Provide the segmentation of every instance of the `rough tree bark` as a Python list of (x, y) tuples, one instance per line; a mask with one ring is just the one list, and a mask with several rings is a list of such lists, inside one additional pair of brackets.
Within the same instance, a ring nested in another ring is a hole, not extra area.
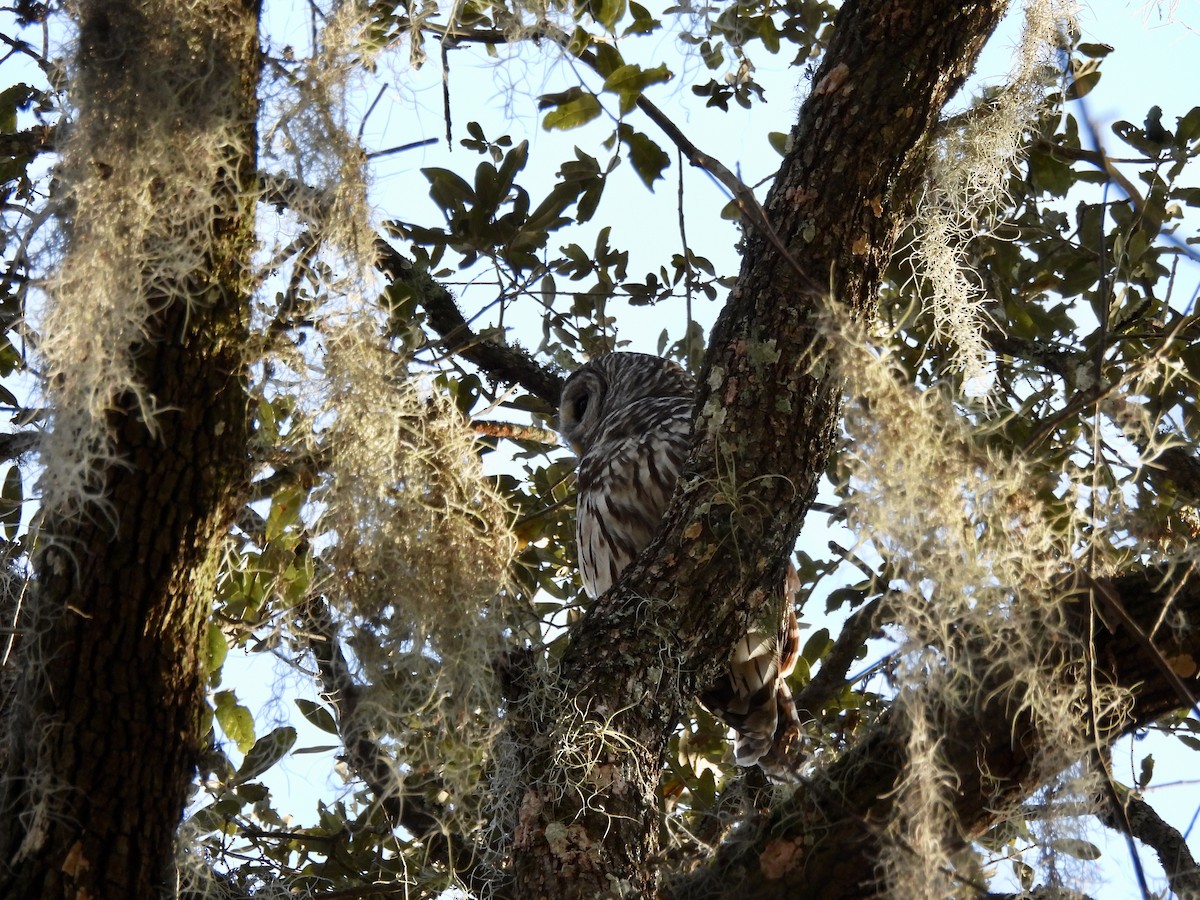
[[(152, 318), (131, 351), (138, 378), (161, 411), (150, 429), (130, 396), (117, 398), (108, 417), (115, 458), (95, 475), (106, 502), (77, 517), (46, 516), (37, 560), (35, 596), (20, 652), (19, 677), (3, 724), (7, 739), (0, 807), (0, 897), (90, 900), (148, 898), (173, 893), (174, 839), (202, 743), (201, 636), (213, 590), (218, 543), (230, 525), (247, 477), (247, 414), (243, 355), (247, 331), (250, 253), (253, 247), (258, 0), (203, 0), (177, 16), (174, 4), (141, 0), (88, 0), (78, 5), (77, 83), (87, 89), (79, 117), (104, 116), (113, 98), (160, 91), (165, 53), (184, 113), (172, 126), (175, 130), (221, 128), (233, 135), (223, 162), (210, 172), (218, 197), (211, 213), (211, 254), (174, 283), (151, 285)], [(94, 159), (89, 164), (119, 170), (122, 158)], [(228, 114), (212, 122), (213, 95)], [(78, 233), (90, 223), (77, 217), (70, 225)], [(129, 141), (154, 140), (139, 130)]]
[[(514, 843), (518, 897), (585, 898), (656, 892), (657, 822), (655, 788), (666, 742), (688, 699), (715, 676), (747, 622), (763, 616), (829, 456), (841, 385), (823, 359), (819, 293), (827, 292), (855, 314), (870, 309), (921, 172), (938, 113), (963, 83), (1007, 4), (1001, 0), (851, 0), (838, 13), (833, 38), (793, 132), (793, 146), (764, 205), (772, 227), (788, 254), (751, 226), (740, 279), (713, 332), (703, 374), (694, 447), (659, 537), (616, 588), (594, 605), (578, 627), (558, 673), (576, 733), (609, 733), (608, 741), (595, 739), (596, 764), (578, 774), (581, 790), (554, 791), (535, 779), (525, 790)], [(527, 728), (530, 772), (544, 772), (565, 726), (533, 710)]]

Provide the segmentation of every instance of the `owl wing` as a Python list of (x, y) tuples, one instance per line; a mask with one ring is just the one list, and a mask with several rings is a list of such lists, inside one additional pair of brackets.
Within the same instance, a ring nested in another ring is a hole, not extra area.
[(653, 538), (663, 517), (689, 444), (691, 427), (690, 410), (685, 401), (674, 402), (675, 409), (663, 409), (661, 399), (643, 404), (644, 409), (635, 408), (619, 432), (625, 436), (602, 441), (588, 451), (581, 460), (578, 475), (577, 542), (582, 583), (590, 598), (603, 594)]

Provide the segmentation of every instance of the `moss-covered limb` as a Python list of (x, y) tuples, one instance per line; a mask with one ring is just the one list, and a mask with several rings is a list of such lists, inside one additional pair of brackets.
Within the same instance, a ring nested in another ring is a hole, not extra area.
[[(830, 453), (840, 390), (818, 335), (822, 300), (803, 288), (811, 280), (830, 286), (830, 294), (853, 312), (869, 311), (900, 225), (922, 171), (927, 145), (941, 109), (962, 83), (1006, 5), (1003, 1), (962, 3), (894, 1), (845, 4), (836, 20), (835, 36), (800, 115), (791, 151), (765, 205), (775, 232), (807, 270), (802, 278), (763, 236), (751, 235), (738, 284), (715, 329), (701, 384), (696, 442), (660, 537), (578, 626), (561, 670), (568, 696), (576, 698), (577, 716), (623, 738), (606, 746), (585, 793), (548, 794), (529, 784), (516, 839), (518, 894), (552, 897), (597, 897), (656, 889), (653, 864), (658, 828), (654, 791), (667, 736), (691, 696), (713, 678), (748, 621), (762, 616), (782, 583), (784, 563)], [(535, 752), (531, 772), (548, 760)]]
[[(868, 896), (874, 888), (873, 874), (881, 847), (874, 824), (887, 819), (897, 780), (905, 769), (907, 733), (896, 711), (884, 717), (871, 733), (769, 816), (738, 832), (738, 842), (724, 846), (710, 865), (669, 886), (666, 897), (693, 897), (699, 885), (720, 885), (712, 897), (798, 898), (851, 898)], [(958, 775), (958, 793), (954, 811), (960, 826), (959, 841), (980, 835), (993, 823), (995, 812), (1036, 787), (1030, 779), (1042, 748), (1038, 729), (1024, 712), (1009, 709), (1004, 671), (989, 671), (985, 678), (998, 689), (980, 691), (980, 705), (972, 711), (963, 711), (945, 725), (947, 765)], [(1134, 706), (1128, 719), (1115, 724), (1100, 737), (1105, 744), (1180, 707), (1176, 686), (1166, 679), (1129, 628), (1119, 627), (1115, 631), (1099, 630), (1095, 638), (1099, 679), (1134, 690)], [(1154, 571), (1127, 576), (1108, 582), (1132, 617), (1143, 629), (1150, 628), (1167, 602), (1192, 621), (1200, 619), (1200, 584), (1193, 569), (1181, 567), (1167, 573)], [(1192, 671), (1184, 682), (1194, 695), (1200, 695), (1200, 631), (1157, 639), (1156, 648), (1181, 671)], [(1072, 606), (1071, 626), (1082, 635), (1088, 633), (1088, 603), (1082, 598)]]
[[(91, 0), (78, 4), (78, 53), (74, 72), (75, 126), (64, 152), (64, 190), (75, 190), (67, 224), (70, 240), (56, 304), (72, 304), (71, 281), (80, 252), (109, 266), (87, 303), (120, 303), (129, 298), (102, 295), (106, 284), (131, 283), (148, 313), (141, 326), (105, 348), (125, 366), (126, 388), (116, 388), (101, 411), (70, 409), (69, 376), (51, 384), (55, 449), (44, 461), (47, 473), (68, 459), (87, 460), (85, 477), (57, 485), (84, 484), (91, 495), (72, 498), (60, 488), (41, 525), (35, 593), (25, 606), (17, 685), (2, 731), (7, 736), (0, 789), (0, 895), (11, 897), (153, 898), (174, 890), (175, 836), (204, 735), (201, 635), (213, 593), (221, 540), (232, 521), (247, 478), (245, 361), (256, 170), (257, 0), (217, 0), (183, 5), (131, 0)], [(133, 184), (124, 170), (176, 151), (177, 141), (196, 141), (194, 201), (185, 225), (171, 215), (184, 198), (155, 183)], [(72, 448), (61, 422), (82, 420), (98, 413), (106, 443)], [(97, 362), (63, 343), (50, 371)], [(132, 208), (145, 230), (133, 235), (113, 225)], [(159, 119), (141, 117), (150, 105), (160, 110)], [(169, 256), (174, 240), (182, 242), (180, 257)], [(65, 305), (58, 321), (71, 322), (72, 310)]]
[(376, 242), (379, 270), (394, 282), (408, 285), (415, 290), (426, 313), (428, 323), (441, 338), (447, 350), (479, 367), (490, 378), (502, 384), (517, 384), (551, 406), (556, 407), (560, 396), (563, 378), (536, 362), (530, 354), (522, 349), (475, 333), (460, 311), (451, 292), (436, 281), (424, 270), (417, 267), (382, 238)]
[[(1129, 793), (1122, 799), (1130, 833), (1142, 843), (1154, 850), (1166, 874), (1172, 891), (1180, 898), (1200, 898), (1200, 871), (1183, 835), (1166, 821), (1141, 797)], [(1111, 807), (1106, 807), (1099, 817), (1105, 825), (1119, 831), (1125, 831), (1125, 824)]]

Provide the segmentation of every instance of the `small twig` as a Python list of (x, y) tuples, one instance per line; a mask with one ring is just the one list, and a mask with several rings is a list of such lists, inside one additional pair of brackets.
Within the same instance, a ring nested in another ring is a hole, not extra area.
[(514, 440), (530, 441), (554, 446), (558, 444), (558, 434), (553, 431), (533, 426), (514, 423), (479, 420), (472, 420), (471, 429), (477, 434)]
[(841, 546), (834, 541), (828, 541), (828, 548), (845, 561), (853, 565), (871, 581), (873, 582), (879, 577), (874, 569), (868, 565), (850, 550)]
[(367, 160), (373, 160), (397, 154), (422, 147), (438, 144), (438, 138), (428, 138), (422, 140), (410, 142), (397, 146), (378, 151), (374, 151), (366, 154)]
[(807, 684), (794, 697), (796, 707), (802, 716), (806, 714), (816, 719), (820, 711), (847, 683), (847, 673), (865, 642), (878, 630), (881, 608), (886, 594), (872, 600), (853, 613), (845, 622), (833, 646), (822, 660), (820, 667)]

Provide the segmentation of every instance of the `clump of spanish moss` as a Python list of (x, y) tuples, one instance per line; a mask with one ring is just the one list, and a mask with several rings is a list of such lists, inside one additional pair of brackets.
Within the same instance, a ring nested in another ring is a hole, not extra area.
[(298, 352), (285, 360), (290, 371), (304, 372), (309, 384), (301, 389), (315, 449), (329, 460), (311, 503), (316, 568), (309, 599), (325, 605), (351, 668), (355, 698), (340, 729), (347, 745), (371, 746), (388, 773), (386, 789), (402, 799), (419, 797), (443, 817), (447, 832), (471, 833), (479, 822), (480, 782), (498, 725), (499, 689), (494, 670), (505, 647), (510, 623), (503, 586), (515, 548), (508, 510), (483, 474), (476, 438), (451, 400), (415, 369), (405, 350), (388, 343), (379, 281), (371, 267), (376, 230), (367, 200), (366, 156), (351, 134), (345, 94), (371, 50), (365, 40), (366, 13), (348, 4), (325, 27), (317, 54), (294, 78), (295, 94), (275, 100), (282, 117), (271, 135), (290, 176), (308, 188), (302, 208), (307, 227), (321, 239), (319, 298), (313, 315), (323, 354), (315, 365)]
[[(1039, 500), (1039, 474), (1020, 454), (1004, 455), (990, 449), (955, 411), (949, 394), (936, 388), (922, 393), (906, 385), (886, 351), (870, 348), (863, 333), (847, 325), (840, 334), (849, 400), (845, 410), (848, 441), (842, 459), (848, 487), (848, 523), (870, 554), (878, 555), (891, 579), (886, 587), (897, 647), (891, 672), (895, 693), (894, 727), (904, 729), (908, 761), (895, 792), (893, 817), (885, 828), (884, 875), (894, 896), (953, 897), (960, 888), (949, 849), (959, 844), (954, 808), (959, 793), (944, 741), (953, 723), (973, 714), (982, 699), (1003, 698), (1007, 721), (1027, 721), (1040, 737), (1033, 772), (1038, 784), (1058, 783), (1060, 793), (1089, 801), (1096, 794), (1086, 781), (1062, 776), (1075, 761), (1087, 757), (1092, 733), (1119, 725), (1128, 711), (1129, 696), (1090, 677), (1084, 640), (1067, 620), (1072, 593), (1064, 587), (1072, 559), (1091, 548), (1085, 523), (1097, 510), (1069, 500), (1075, 490), (1064, 476), (1069, 521)], [(1097, 544), (1091, 551), (1091, 564), (1102, 571), (1113, 550)], [(996, 816), (1021, 815), (997, 798)]]
[(35, 318), (37, 361), (52, 423), (41, 438), (41, 496), (45, 510), (71, 516), (100, 500), (97, 472), (112, 456), (109, 416), (114, 408), (133, 409), (152, 432), (162, 411), (137, 374), (134, 353), (147, 334), (150, 316), (173, 303), (203, 303), (205, 286), (193, 280), (211, 258), (214, 218), (236, 195), (224, 180), (242, 151), (239, 112), (225, 88), (235, 61), (216, 54), (200, 83), (194, 83), (192, 70), (178, 71), (171, 61), (191, 56), (186, 36), (204, 32), (211, 22), (186, 4), (156, 6), (154, 14), (176, 18), (176, 25), (158, 24), (152, 31), (174, 46), (147, 46), (133, 16), (106, 38), (108, 61), (99, 59), (97, 48), (81, 47), (72, 95), (77, 104), (60, 126), (62, 159), (57, 169), (54, 203), (67, 249), (45, 281), (45, 306)]
[(953, 363), (969, 380), (986, 372), (988, 347), (983, 335), (986, 320), (982, 290), (973, 282), (966, 251), (972, 238), (991, 226), (995, 210), (1006, 201), (1012, 169), (1024, 156), (1028, 135), (1044, 107), (1048, 75), (1059, 73), (1053, 58), (1059, 51), (1062, 33), (1073, 26), (1074, 3), (1070, 0), (1026, 0), (1025, 22), (1013, 74), (988, 106), (962, 118), (961, 123), (942, 136), (931, 159), (926, 189), (917, 211), (918, 233), (914, 249), (920, 276), (928, 290), (927, 306), (939, 335), (953, 350)]

